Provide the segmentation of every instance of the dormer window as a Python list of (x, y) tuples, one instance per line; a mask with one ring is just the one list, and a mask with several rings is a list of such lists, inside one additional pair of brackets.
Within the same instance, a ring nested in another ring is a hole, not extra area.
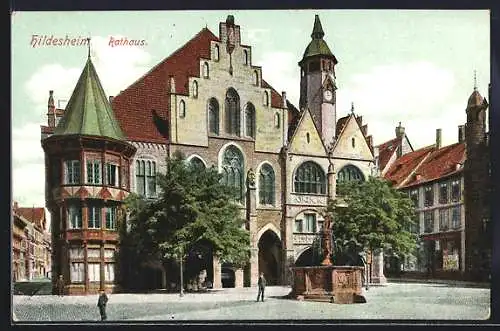
[(186, 114), (186, 109), (184, 100), (181, 100), (179, 104), (179, 117), (181, 118), (185, 118)]
[(214, 50), (214, 61), (219, 61), (219, 46), (217, 45), (215, 45)]
[(193, 84), (193, 97), (196, 98), (198, 97), (198, 85), (197, 81), (194, 81)]
[(205, 78), (209, 78), (209, 66), (207, 62), (204, 62), (203, 65), (203, 77)]

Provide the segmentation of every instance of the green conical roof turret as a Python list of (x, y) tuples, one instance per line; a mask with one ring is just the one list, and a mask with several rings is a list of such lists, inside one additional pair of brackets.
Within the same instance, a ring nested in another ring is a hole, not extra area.
[(319, 55), (322, 56), (333, 58), (334, 62), (337, 63), (337, 61), (327, 44), (323, 39), (325, 34), (323, 30), (321, 22), (319, 18), (319, 15), (315, 15), (315, 19), (313, 29), (311, 36), (312, 40), (307, 47), (303, 55), (303, 57), (300, 63), (303, 63), (304, 60), (310, 57)]
[(86, 64), (67, 105), (63, 116), (54, 131), (54, 135), (70, 135), (74, 134), (99, 136), (122, 140), (125, 138), (123, 133), (115, 117), (108, 99), (107, 98), (89, 54)]

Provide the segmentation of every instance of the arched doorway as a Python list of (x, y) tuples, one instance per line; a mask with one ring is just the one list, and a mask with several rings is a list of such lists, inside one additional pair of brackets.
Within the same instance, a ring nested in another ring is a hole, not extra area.
[(280, 284), (281, 266), (281, 242), (278, 236), (271, 230), (266, 230), (259, 239), (258, 246), (259, 251), (258, 256), (259, 273), (263, 272), (266, 279), (268, 285), (276, 285)]
[(313, 251), (312, 247), (309, 247), (306, 249), (300, 254), (295, 263), (295, 266), (299, 267), (312, 266), (313, 266), (314, 263), (313, 262), (314, 260)]

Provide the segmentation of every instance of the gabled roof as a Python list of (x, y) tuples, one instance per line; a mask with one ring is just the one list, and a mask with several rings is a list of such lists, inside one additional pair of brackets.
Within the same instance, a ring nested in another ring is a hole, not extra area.
[(431, 181), (463, 171), (463, 165), (466, 158), (466, 150), (465, 143), (463, 142), (439, 148), (441, 149), (433, 149), (430, 155), (418, 169), (417, 171), (420, 176), (418, 181), (415, 177), (410, 178), (410, 180), (405, 183), (404, 186), (412, 186)]
[(465, 142), (462, 142), (436, 149), (435, 145), (428, 146), (406, 154), (397, 159), (389, 169), (384, 177), (400, 188), (413, 186), (449, 176), (462, 171), (466, 156)]
[(89, 57), (69, 101), (63, 116), (54, 131), (54, 135), (70, 135), (75, 134), (101, 136), (121, 140), (124, 136), (117, 122), (93, 64)]
[[(175, 86), (175, 94), (188, 95), (189, 91), (189, 77), (200, 77), (200, 59), (211, 59), (211, 41), (221, 41), (207, 28), (203, 28), (199, 33), (154, 67), (119, 94), (114, 97), (112, 103), (113, 109), (127, 140), (160, 143), (168, 143), (168, 129), (171, 88), (170, 78), (174, 78)], [(280, 94), (263, 79), (260, 86), (271, 89), (271, 107), (282, 108), (282, 100)]]
[(301, 125), (307, 115), (311, 118), (311, 121), (315, 131), (318, 136), (322, 147), (322, 152), (323, 150), (326, 156), (328, 153), (327, 149), (321, 136), (320, 131), (319, 131), (315, 121), (313, 120), (312, 115), (310, 112), (309, 108), (305, 108), (300, 114), (298, 118), (297, 123), (292, 134), (289, 138), (289, 140), (287, 143), (287, 148), (291, 148), (294, 139), (298, 132), (301, 127)]
[(406, 154), (402, 156), (396, 160), (385, 174), (384, 178), (390, 181), (397, 187), (403, 185), (410, 175), (418, 170), (418, 168), (422, 163), (430, 154), (434, 148), (434, 144), (414, 151)]
[(372, 137), (367, 135), (367, 124), (363, 125), (362, 120), (362, 116), (357, 116), (352, 112), (346, 116), (341, 118), (337, 121), (336, 128), (336, 135), (335, 143), (333, 149), (334, 151), (340, 140), (339, 138), (342, 134), (345, 129), (346, 128), (350, 118), (353, 117), (357, 124), (359, 129), (365, 140), (373, 157), (373, 152)]
[(35, 207), (31, 208), (27, 207), (21, 207), (13, 209), (13, 212), (23, 218), (27, 221), (32, 223), (38, 227), (42, 229), (45, 229), (45, 220), (46, 222), (45, 215), (45, 209), (40, 207)]
[(390, 140), (377, 146), (379, 150), (379, 169), (382, 170), (386, 167), (387, 164), (398, 148), (401, 148), (402, 142), (402, 137), (397, 137), (395, 138)]

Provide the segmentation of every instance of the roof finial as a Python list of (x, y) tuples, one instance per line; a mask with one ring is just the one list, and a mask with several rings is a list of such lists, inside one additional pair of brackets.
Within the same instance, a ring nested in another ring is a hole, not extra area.
[(474, 91), (477, 91), (477, 73), (475, 69), (474, 72)]
[(353, 115), (354, 111), (354, 102), (351, 102), (351, 112)]
[(315, 19), (313, 29), (311, 36), (312, 39), (322, 39), (325, 34), (322, 28), (321, 22), (319, 18), (319, 15), (315, 15)]
[(87, 39), (88, 53), (88, 57), (90, 60), (90, 55), (91, 51), (90, 44), (91, 38), (89, 37), (85, 38)]

